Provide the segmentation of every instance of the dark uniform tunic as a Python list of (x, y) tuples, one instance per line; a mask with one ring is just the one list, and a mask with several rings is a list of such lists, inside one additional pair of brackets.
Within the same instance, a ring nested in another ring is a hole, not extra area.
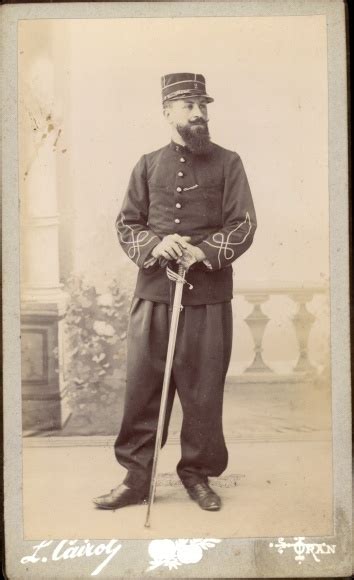
[(125, 198), (116, 222), (118, 237), (123, 250), (140, 267), (130, 317), (128, 341), (127, 387), (123, 422), (115, 446), (116, 458), (128, 471), (125, 482), (130, 486), (147, 487), (149, 483), (167, 347), (170, 317), (171, 284), (164, 268), (151, 258), (151, 251), (166, 235), (176, 233), (191, 237), (191, 244), (199, 246), (206, 256), (205, 262), (196, 264), (187, 272), (187, 279), (194, 289), (184, 289), (182, 303), (185, 307), (181, 313), (167, 409), (163, 444), (166, 440), (168, 424), (175, 390), (179, 393), (183, 410), (183, 424), (181, 434), (182, 457), (177, 467), (178, 474), (186, 486), (222, 473), (227, 464), (227, 453), (222, 430), (222, 406), (224, 383), (231, 353), (232, 335), (231, 301), (233, 294), (232, 262), (249, 248), (252, 242), (256, 226), (256, 218), (248, 181), (239, 155), (213, 143), (208, 154), (197, 155), (173, 143), (140, 158), (133, 171)]

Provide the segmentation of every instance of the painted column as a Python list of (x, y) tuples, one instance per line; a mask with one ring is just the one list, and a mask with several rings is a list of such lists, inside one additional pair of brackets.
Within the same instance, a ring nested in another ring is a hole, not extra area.
[[(58, 235), (59, 219), (57, 201), (56, 168), (56, 147), (60, 133), (58, 107), (54, 89), (54, 66), (53, 62), (51, 24), (40, 22), (31, 26), (31, 33), (24, 23), (19, 30), (19, 120), (21, 228), (21, 314), (23, 425), (25, 431), (32, 432), (61, 428), (67, 414), (64, 398), (61, 358), (62, 329), (61, 324), (65, 308), (65, 296), (60, 285)], [(32, 26), (39, 26), (37, 35)]]

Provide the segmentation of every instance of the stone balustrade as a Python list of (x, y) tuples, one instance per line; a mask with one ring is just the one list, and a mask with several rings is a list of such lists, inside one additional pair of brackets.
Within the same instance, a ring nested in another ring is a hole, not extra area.
[[(255, 284), (236, 286), (234, 304), (235, 332), (235, 341), (244, 339), (244, 330), (240, 325), (239, 305), (242, 298), (250, 310), (247, 315), (241, 318), (247, 326), (253, 341), (253, 353), (252, 360), (240, 371), (240, 365), (235, 364), (235, 355), (237, 358), (237, 347), (233, 354), (228, 378), (236, 377), (243, 382), (269, 382), (286, 380), (292, 382), (312, 377), (318, 372), (318, 368), (311, 363), (309, 340), (312, 328), (316, 320), (321, 322), (325, 327), (329, 325), (329, 314), (322, 310), (317, 317), (307, 308), (314, 298), (329, 296), (329, 290), (327, 286), (316, 284), (308, 284), (301, 286), (290, 283), (280, 283), (274, 286)], [(295, 334), (297, 348), (295, 364), (291, 361), (283, 361), (288, 368), (286, 373), (276, 372), (270, 363), (264, 357), (264, 343), (266, 338), (275, 341), (274, 350), (281, 346), (281, 343), (294, 342), (292, 334)], [(277, 313), (276, 318), (287, 319), (288, 323), (286, 332), (277, 334), (269, 328), (274, 319), (267, 313), (266, 306), (271, 300), (275, 305), (278, 298), (287, 299), (289, 303), (285, 309), (281, 305), (274, 309)]]
[[(315, 285), (298, 286), (294, 284), (279, 284), (273, 287), (252, 285), (244, 286), (237, 286), (233, 303), (234, 319), (234, 348), (227, 380), (227, 384), (231, 389), (234, 383), (262, 385), (274, 383), (289, 384), (313, 380), (319, 373), (319, 366), (312, 363), (310, 343), (314, 326), (317, 322), (317, 332), (312, 343), (312, 350), (322, 351), (322, 357), (326, 355), (326, 337), (328, 333), (329, 318), (328, 299), (328, 287)], [(49, 303), (48, 297), (46, 306), (41, 302), (24, 302), (22, 306), (22, 356), (24, 428), (28, 433), (60, 429), (68, 415), (60, 379), (63, 369), (63, 348), (59, 339), (61, 335), (59, 328), (65, 315), (63, 311), (59, 313), (57, 306)], [(280, 358), (285, 362), (286, 371), (280, 372), (276, 369), (275, 361)], [(246, 351), (248, 360), (243, 360), (244, 364), (238, 365), (237, 357)], [(323, 299), (317, 305), (317, 314), (313, 314), (313, 300), (319, 297)], [(323, 336), (323, 344), (319, 345), (318, 336)]]

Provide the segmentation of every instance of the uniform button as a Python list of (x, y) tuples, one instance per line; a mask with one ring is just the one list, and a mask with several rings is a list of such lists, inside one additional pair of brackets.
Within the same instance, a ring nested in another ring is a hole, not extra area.
[(182, 207), (180, 203), (176, 203), (176, 208), (180, 209)]
[(184, 163), (186, 161), (184, 157), (181, 157), (180, 160), (181, 163)]
[(180, 223), (180, 219), (177, 218), (174, 220), (176, 224), (179, 224)]
[(179, 171), (178, 174), (179, 177), (183, 177), (184, 175), (185, 174), (181, 171)]
[(182, 190), (182, 188), (180, 187), (178, 187), (176, 188), (177, 192), (181, 192)]

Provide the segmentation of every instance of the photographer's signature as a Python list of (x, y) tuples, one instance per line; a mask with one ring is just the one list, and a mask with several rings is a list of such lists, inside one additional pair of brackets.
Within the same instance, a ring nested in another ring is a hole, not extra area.
[(52, 546), (51, 551), (43, 550), (55, 543), (53, 540), (44, 540), (33, 547), (33, 553), (20, 559), (22, 564), (26, 564), (30, 563), (35, 564), (39, 562), (45, 563), (49, 560), (54, 561), (73, 559), (83, 557), (89, 558), (106, 556), (93, 571), (91, 575), (98, 575), (103, 569), (116, 555), (122, 546), (117, 540), (112, 539), (107, 543), (94, 544), (87, 540), (60, 540), (55, 546)]

